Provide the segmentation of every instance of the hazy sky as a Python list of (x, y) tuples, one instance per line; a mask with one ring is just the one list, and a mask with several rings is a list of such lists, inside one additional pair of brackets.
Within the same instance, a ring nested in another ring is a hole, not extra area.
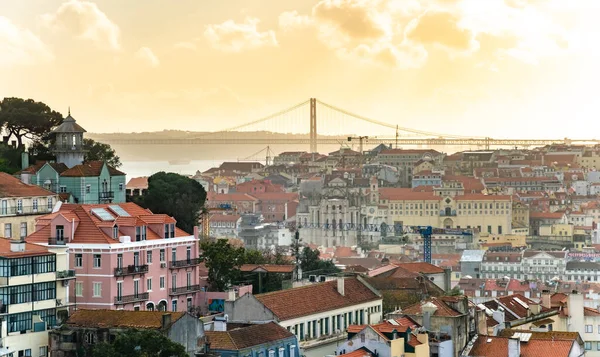
[(73, 116), (89, 131), (99, 132), (160, 130), (164, 129), (217, 130), (262, 117), (312, 97), (382, 121), (430, 131), (496, 137), (551, 137), (600, 138), (598, 87), (600, 83), (599, 54), (600, 0), (170, 0), (120, 0), (86, 1), (24, 0), (0, 2), (0, 96), (30, 97), (44, 102), (65, 114), (70, 104)]

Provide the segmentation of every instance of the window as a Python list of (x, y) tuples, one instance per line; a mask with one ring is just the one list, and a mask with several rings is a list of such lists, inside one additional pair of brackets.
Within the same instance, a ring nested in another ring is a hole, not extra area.
[(21, 238), (25, 238), (27, 235), (27, 222), (21, 222), (20, 225), (20, 236)]
[(191, 247), (188, 246), (186, 249), (186, 258), (188, 262), (191, 260)]
[(151, 264), (152, 262), (152, 251), (150, 250), (148, 250), (146, 256), (147, 254), (146, 262), (147, 264)]
[(169, 230), (170, 226), (169, 224), (165, 224), (164, 227), (164, 238), (169, 238), (170, 236)]
[(76, 282), (75, 288), (75, 292), (76, 296), (80, 296), (79, 297), (83, 296), (83, 282)]
[(172, 252), (172, 256), (171, 261), (175, 261), (177, 260), (176, 257), (176, 249), (174, 246), (171, 250)]
[(83, 265), (82, 260), (83, 262), (83, 255), (81, 254), (75, 254), (75, 267), (82, 267)]
[(94, 282), (93, 285), (93, 297), (101, 297), (101, 282)]
[(67, 191), (67, 190), (66, 186), (62, 186), (62, 184), (59, 189), (59, 192), (62, 193), (66, 193)]
[(275, 357), (275, 350), (269, 350), (268, 353), (268, 357)]
[(7, 205), (7, 200), (2, 200), (1, 205), (1, 213), (2, 215), (6, 215), (8, 213), (7, 210), (8, 212)]
[(86, 194), (89, 194), (91, 191), (91, 185), (86, 185), (86, 189), (84, 190), (86, 190)]
[(48, 210), (52, 210), (53, 208), (53, 200), (50, 196), (47, 200), (47, 206)]
[(147, 278), (147, 291), (152, 291), (152, 278)]
[(175, 225), (176, 224), (173, 223), (169, 224), (170, 228), (169, 230), (170, 234), (170, 238), (174, 238), (175, 236)]
[(296, 346), (294, 345), (290, 345), (289, 348), (289, 357), (295, 357), (295, 352), (296, 352), (295, 350)]
[(593, 325), (585, 325), (585, 333), (593, 333)]
[(114, 239), (118, 239), (119, 237), (119, 227), (115, 225), (113, 228), (113, 237)]
[(498, 234), (502, 234), (502, 226), (499, 225), (498, 228)]
[(23, 201), (20, 199), (18, 199), (17, 202), (17, 211), (18, 213), (22, 213), (23, 211)]
[(93, 257), (93, 267), (96, 268), (101, 268), (101, 255), (99, 254), (94, 254)]
[(123, 191), (123, 187), (124, 187), (123, 183), (119, 183), (119, 187), (118, 185), (119, 189), (119, 191)]
[(172, 288), (174, 291), (177, 287), (177, 274), (175, 273), (173, 274), (172, 275)]
[(49, 346), (42, 346), (40, 347), (39, 348), (39, 356), (42, 357), (47, 357), (48, 347)]
[(177, 311), (177, 300), (175, 299), (173, 300), (172, 301), (172, 311), (175, 312)]
[(600, 342), (597, 342), (597, 350), (600, 351)]
[(56, 228), (56, 240), (64, 240), (64, 226), (60, 225), (57, 225)]
[(165, 277), (163, 276), (162, 275), (159, 279), (159, 285), (160, 289), (164, 289), (165, 287)]
[(492, 226), (488, 225), (487, 230), (490, 235), (492, 232)]
[(123, 255), (124, 254), (120, 253), (118, 254), (117, 255), (117, 268), (122, 268), (123, 266)]
[(591, 342), (585, 342), (585, 350), (591, 350), (592, 347)]
[(123, 289), (122, 290), (123, 285), (123, 281), (118, 281), (117, 284), (117, 299), (120, 300), (121, 300)]
[(136, 296), (136, 298), (139, 294), (139, 279), (137, 279), (133, 281), (134, 285), (134, 296)]
[(4, 237), (7, 238), (11, 238), (12, 236), (12, 228), (11, 223), (5, 223), (4, 228)]
[(191, 272), (187, 272), (186, 282), (187, 284), (188, 289), (192, 284), (192, 274)]

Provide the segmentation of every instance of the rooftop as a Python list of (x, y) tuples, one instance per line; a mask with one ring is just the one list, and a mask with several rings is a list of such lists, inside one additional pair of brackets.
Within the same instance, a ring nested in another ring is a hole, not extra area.
[(236, 351), (248, 348), (254, 346), (261, 345), (287, 338), (294, 337), (294, 335), (286, 329), (274, 322), (262, 324), (257, 324), (245, 327), (237, 328), (227, 331), (204, 331), (209, 340), (211, 349), (217, 350)]
[(11, 242), (17, 242), (7, 238), (0, 238), (0, 257), (5, 258), (15, 258), (31, 256), (49, 255), (54, 253), (49, 252), (47, 248), (43, 246), (35, 244), (29, 243), (25, 243), (25, 247), (24, 251), (20, 252), (15, 252), (11, 251)]
[(277, 273), (291, 273), (295, 270), (295, 265), (287, 265), (265, 264), (260, 265), (258, 264), (244, 264), (240, 267), (240, 271), (245, 272), (254, 272)]
[(373, 291), (358, 278), (344, 278), (344, 295), (340, 294), (337, 289), (337, 281), (330, 281), (322, 283), (313, 284), (301, 287), (258, 295), (254, 296), (278, 317), (280, 321), (287, 320), (298, 317), (307, 316), (322, 312), (338, 309), (381, 299), (381, 296)]
[(6, 173), (0, 172), (0, 197), (6, 198), (9, 197), (28, 197), (49, 196), (53, 196), (56, 194), (39, 186), (26, 184), (19, 179)]
[[(141, 311), (119, 310), (105, 310), (101, 309), (95, 310), (78, 309), (68, 318), (67, 323), (68, 326), (99, 328), (133, 328), (156, 329), (162, 328), (162, 316), (167, 312), (159, 311)], [(178, 320), (186, 314), (185, 312), (168, 312), (171, 316), (171, 324)]]
[[(549, 357), (565, 357), (569, 356), (574, 343), (572, 340), (556, 340), (551, 343), (544, 340), (536, 340), (532, 339), (525, 343), (520, 342), (520, 357), (536, 357), (540, 356)], [(505, 337), (483, 336), (479, 336), (467, 356), (505, 357), (508, 355), (508, 344), (509, 338)]]

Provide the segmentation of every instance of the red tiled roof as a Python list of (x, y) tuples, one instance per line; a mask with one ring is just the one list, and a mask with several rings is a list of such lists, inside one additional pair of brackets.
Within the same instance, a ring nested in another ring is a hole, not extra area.
[[(67, 319), (67, 325), (72, 326), (95, 328), (131, 328), (160, 329), (162, 326), (162, 316), (167, 312), (161, 311), (141, 311), (119, 310), (107, 310), (100, 309), (96, 310), (78, 309)], [(174, 323), (186, 314), (185, 312), (168, 312), (171, 315), (171, 323)]]
[(504, 201), (510, 201), (512, 197), (508, 195), (495, 195), (473, 194), (466, 194), (464, 195), (460, 195), (453, 197), (457, 201), (470, 200), (476, 201), (483, 200)]
[(237, 222), (240, 218), (242, 216), (235, 214), (214, 214), (210, 216), (210, 222)]
[[(572, 340), (554, 340), (551, 344), (546, 340), (541, 340), (531, 339), (526, 343), (520, 343), (520, 357), (537, 357), (541, 356), (550, 357), (565, 357), (569, 356), (575, 342)], [(508, 338), (504, 337), (488, 336), (481, 336), (480, 334), (468, 355), (473, 356), (500, 357), (504, 357), (508, 355)]]
[(380, 155), (395, 155), (416, 154), (424, 154), (428, 153), (437, 155), (441, 155), (438, 151), (431, 149), (387, 149), (382, 151), (381, 150)]
[(251, 272), (259, 270), (263, 270), (269, 273), (290, 273), (294, 271), (296, 265), (288, 265), (266, 264), (244, 264), (240, 267), (240, 271), (245, 272)]
[(148, 187), (148, 177), (144, 176), (145, 177), (140, 177), (132, 178), (127, 182), (126, 187), (128, 189), (147, 189)]
[(375, 357), (375, 355), (367, 349), (363, 347), (360, 348), (354, 351), (345, 354), (341, 354), (337, 356), (339, 357)]
[(255, 297), (260, 301), (281, 320), (286, 320), (355, 305), (381, 299), (381, 297), (375, 293), (364, 284), (357, 278), (344, 278), (344, 290), (345, 294), (341, 295), (337, 290), (337, 281), (332, 281), (258, 295)]
[(426, 192), (416, 192), (409, 188), (380, 188), (379, 191), (380, 198), (386, 200), (426, 200), (441, 201), (442, 197), (434, 195), (432, 191)]
[[(61, 177), (95, 177), (100, 176), (105, 163), (101, 161), (90, 161), (79, 165), (77, 165), (65, 171), (60, 174)], [(124, 173), (108, 165), (106, 165), (110, 175), (113, 176), (124, 176)]]
[(434, 297), (422, 302), (417, 303), (402, 309), (402, 313), (408, 315), (422, 315), (422, 305), (428, 302), (432, 302), (438, 308), (432, 316), (456, 317), (463, 315), (448, 305), (443, 299)]
[(563, 218), (564, 214), (564, 212), (536, 212), (534, 211), (529, 213), (531, 214), (529, 215), (530, 219), (559, 219)]
[[(176, 223), (173, 218), (163, 214), (153, 214), (149, 211), (133, 203), (112, 204), (79, 205), (75, 204), (63, 204), (58, 212), (40, 217), (37, 221), (38, 225), (44, 226), (27, 237), (27, 242), (40, 243), (47, 243), (52, 233), (50, 230), (50, 224), (52, 220), (59, 216), (63, 217), (68, 221), (74, 221), (78, 223), (71, 243), (98, 244), (117, 244), (121, 242), (108, 235), (100, 227), (111, 227), (115, 224), (121, 226), (137, 226), (151, 224)], [(90, 211), (95, 208), (103, 208), (116, 219), (113, 221), (103, 221), (98, 218)], [(131, 217), (118, 217), (108, 206), (119, 206), (128, 213)], [(146, 240), (159, 239), (163, 239), (149, 227), (147, 230)], [(176, 227), (175, 233), (175, 237), (183, 237), (191, 235)]]
[(335, 257), (337, 258), (341, 258), (357, 256), (357, 254), (349, 247), (344, 247), (338, 246), (340, 247), (336, 247), (334, 254)]
[(26, 197), (49, 196), (55, 196), (56, 194), (41, 187), (36, 185), (31, 185), (23, 183), (22, 181), (15, 177), (3, 172), (0, 172), (0, 197)]
[(0, 238), (0, 257), (9, 258), (25, 257), (29, 256), (50, 255), (54, 255), (55, 253), (50, 253), (46, 247), (35, 244), (29, 243), (25, 243), (25, 250), (16, 252), (11, 251), (11, 239), (5, 238)]
[(274, 322), (262, 324), (257, 324), (246, 327), (239, 328), (227, 331), (204, 331), (209, 340), (211, 349), (216, 350), (235, 351), (269, 343), (280, 340), (289, 338), (294, 336), (291, 332)]
[(432, 264), (425, 262), (414, 262), (410, 263), (405, 263), (397, 264), (397, 266), (407, 270), (411, 272), (418, 273), (429, 274), (444, 273), (444, 269)]
[[(419, 324), (409, 317), (406, 316), (401, 318), (395, 319), (391, 319), (385, 320), (378, 324), (370, 325), (370, 327), (376, 331), (380, 333), (390, 333), (395, 330), (398, 332), (406, 332), (409, 328), (412, 330), (421, 327)], [(358, 333), (369, 325), (350, 325), (347, 329), (347, 333)], [(394, 325), (391, 321), (395, 321)]]
[(249, 193), (249, 195), (253, 197), (262, 201), (292, 201), (298, 199), (298, 193), (276, 192), (266, 192), (264, 193)]
[(220, 194), (209, 191), (207, 199), (209, 201), (223, 201), (227, 202), (238, 201), (258, 201), (258, 199), (248, 194), (244, 193), (234, 193)]

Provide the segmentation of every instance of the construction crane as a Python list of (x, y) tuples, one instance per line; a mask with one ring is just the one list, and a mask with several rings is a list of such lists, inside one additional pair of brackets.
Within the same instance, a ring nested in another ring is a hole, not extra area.
[(359, 140), (359, 151), (362, 156), (363, 152), (363, 140), (366, 141), (368, 141), (369, 137), (367, 136), (360, 136), (356, 137), (348, 137), (348, 142), (350, 142), (354, 140)]
[(200, 216), (200, 221), (202, 228), (202, 235), (203, 239), (207, 239), (210, 235), (210, 220), (211, 212), (220, 211), (230, 211), (237, 212), (237, 207), (233, 206), (229, 204), (222, 204), (217, 207), (207, 208), (204, 209)]

